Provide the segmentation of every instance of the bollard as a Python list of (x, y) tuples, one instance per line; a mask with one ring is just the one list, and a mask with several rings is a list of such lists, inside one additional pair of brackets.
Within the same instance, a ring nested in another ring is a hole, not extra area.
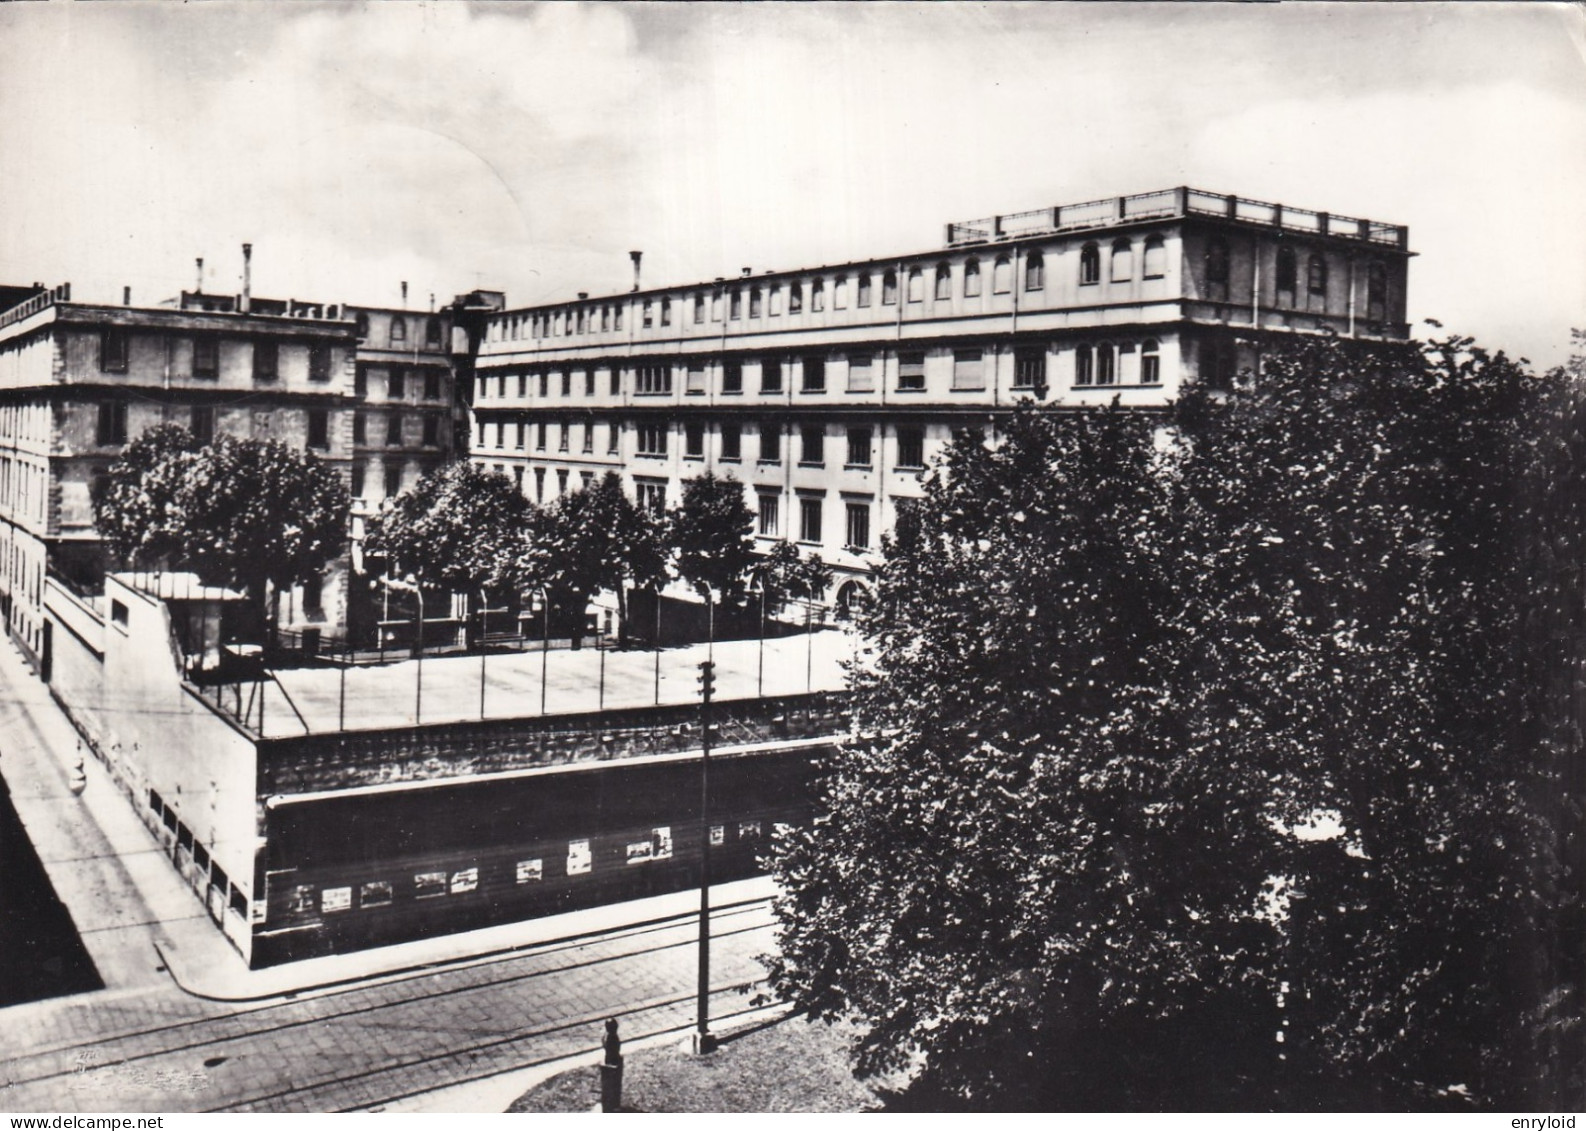
[(605, 1022), (605, 1036), (602, 1043), (604, 1051), (604, 1061), (600, 1067), (601, 1089), (601, 1109), (602, 1113), (621, 1112), (623, 1058), (620, 1051), (621, 1041), (618, 1032), (618, 1021), (614, 1018), (608, 1018)]
[(75, 796), (81, 796), (86, 788), (86, 779), (84, 757), (81, 740), (78, 741), (76, 755), (76, 760), (70, 773), (68, 784), (70, 792)]

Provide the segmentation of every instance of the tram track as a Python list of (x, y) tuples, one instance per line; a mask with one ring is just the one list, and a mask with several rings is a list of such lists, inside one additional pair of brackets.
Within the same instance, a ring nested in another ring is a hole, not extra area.
[[(118, 1046), (134, 1046), (132, 1052), (92, 1058), (92, 1069), (111, 1069), (200, 1049), (210, 1052), (225, 1045), (259, 1039), (310, 1026), (369, 1018), (481, 993), (499, 994), (539, 979), (568, 975), (639, 957), (694, 945), (694, 915), (686, 914), (634, 929), (523, 949), (485, 959), (468, 959), (418, 968), (398, 976), (381, 977), (222, 1012), (107, 1035), (96, 1041), (64, 1043), (13, 1058), (0, 1069), (0, 1087), (8, 1090), (76, 1077), (83, 1072), (81, 1057), (88, 1051), (106, 1052)], [(712, 933), (716, 940), (768, 930), (775, 922), (767, 913), (769, 900), (757, 900), (715, 912), (713, 924), (752, 919)], [(340, 1009), (322, 1009), (325, 1004), (378, 995), (394, 987), (429, 980), (436, 986)], [(451, 984), (474, 973), (516, 964), (550, 963), (497, 976)], [(27, 1064), (60, 1060), (63, 1054), (76, 1054), (79, 1060), (71, 1065), (25, 1075)], [(578, 961), (556, 962), (557, 957), (593, 949), (607, 950)], [(669, 931), (679, 937), (656, 942)], [(622, 946), (638, 940), (646, 945)]]
[[(691, 1007), (698, 1000), (693, 992), (613, 1011), (591, 1011), (558, 1023), (442, 1051), (298, 1087), (286, 1088), (208, 1110), (213, 1113), (257, 1111), (359, 1111), (404, 1100), (444, 1087), (474, 1083), (511, 1072), (535, 1067), (599, 1050), (600, 1042), (578, 1037), (572, 1047), (558, 1048), (554, 1053), (457, 1078), (449, 1077), (444, 1084), (396, 1091), (352, 1106), (337, 1107), (312, 1103), (314, 1095), (344, 1092), (356, 1082), (368, 1086), (371, 1081), (390, 1076), (411, 1077), (420, 1068), (486, 1052), (505, 1053), (514, 1046), (564, 1034), (595, 1032), (608, 1016), (630, 1023), (624, 1038), (630, 1043), (688, 1030), (692, 1020), (675, 1021), (635, 1032), (631, 1024), (635, 1018)], [(754, 1005), (714, 1016), (716, 1023), (765, 1012), (764, 1006)], [(710, 997), (713, 1001), (725, 994), (745, 992), (756, 983), (713, 986)]]

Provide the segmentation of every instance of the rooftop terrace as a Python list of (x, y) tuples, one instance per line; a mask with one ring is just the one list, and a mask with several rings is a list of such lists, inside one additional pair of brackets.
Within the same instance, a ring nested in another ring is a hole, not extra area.
[(1407, 250), (1409, 230), (1405, 226), (1302, 209), (1185, 187), (1179, 187), (1146, 193), (1114, 197), (948, 224), (946, 230), (947, 246), (964, 246), (1111, 226), (1132, 221), (1190, 216), (1207, 216), (1269, 226), (1293, 232), (1351, 239)]
[[(329, 665), (274, 670), (262, 681), (202, 688), (201, 697), (260, 737), (270, 739), (437, 724), (583, 714), (595, 711), (698, 703), (698, 663), (707, 657), (707, 644), (668, 648), (657, 652), (595, 649), (508, 652), (430, 657), (376, 665)], [(843, 662), (853, 656), (854, 640), (844, 631), (828, 630), (765, 640), (762, 653), (758, 639), (715, 642), (715, 701), (725, 702), (845, 689)]]

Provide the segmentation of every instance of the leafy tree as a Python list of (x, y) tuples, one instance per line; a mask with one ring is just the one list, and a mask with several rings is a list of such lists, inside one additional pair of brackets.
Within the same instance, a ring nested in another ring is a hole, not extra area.
[(609, 472), (597, 482), (559, 498), (546, 512), (541, 534), (546, 550), (545, 578), (554, 604), (579, 615), (597, 593), (608, 589), (618, 596), (620, 638), (627, 638), (629, 588), (652, 588), (664, 579), (668, 554), (658, 522), (625, 494), (618, 474)]
[[(781, 954), (771, 972), (780, 989), (818, 1017), (856, 1011), (867, 1024), (857, 1063), (866, 1072), (900, 1069), (922, 1053), (938, 1101), (988, 1106), (1029, 1104), (1056, 1061), (1060, 1027), (1132, 1008), (1144, 1014), (1195, 992), (1221, 946), (1237, 947), (1233, 926), (1204, 917), (1192, 937), (1175, 946), (1150, 928), (1188, 865), (1214, 896), (1226, 852), (1205, 813), (1160, 817), (1152, 808), (1193, 784), (1175, 779), (1150, 720), (1161, 668), (1148, 628), (1166, 618), (1172, 593), (1150, 529), (1166, 520), (1167, 502), (1148, 420), (1113, 410), (1059, 419), (1021, 410), (994, 451), (966, 435), (947, 451), (942, 468), (926, 477), (924, 502), (886, 543), (875, 603), (859, 617), (875, 648), (874, 664), (853, 676), (859, 740), (846, 743), (823, 767), (822, 818), (779, 844)], [(1202, 844), (1213, 859), (1196, 861), (1190, 842), (1169, 853), (1161, 839), (1177, 832)], [(1150, 977), (1159, 979), (1162, 993), (1142, 1001)]]
[(208, 584), (222, 584), (247, 590), (266, 617), (271, 643), (277, 638), (280, 590), (309, 580), (346, 549), (350, 498), (339, 474), (308, 453), (274, 441), (243, 440), (223, 435), (194, 455), (182, 476), (175, 506), (182, 520), (182, 560)]
[(742, 601), (746, 577), (756, 561), (753, 535), (754, 519), (744, 499), (742, 484), (730, 476), (721, 479), (708, 472), (684, 483), (681, 504), (669, 514), (669, 538), (676, 551), (675, 569), (708, 601), (735, 605)]
[(1059, 418), (1017, 411), (995, 451), (963, 438), (889, 542), (874, 605), (860, 617), (876, 656), (855, 678), (857, 733), (823, 768), (822, 817), (778, 844), (784, 926), (775, 984), (817, 1016), (856, 1011), (868, 1024), (859, 1066), (870, 1071), (920, 1062), (914, 1101), (941, 1107), (1383, 1105), (1579, 1106), (1581, 957), (1559, 939), (1579, 938), (1580, 780), (1583, 516), (1581, 380), (1545, 379), (1458, 338), (1426, 349), (1361, 351), (1326, 341), (1273, 353), (1253, 387), (1231, 395), (1191, 390), (1162, 424), (1110, 410)]
[[(399, 579), (410, 577), (427, 586), (442, 586), (466, 594), (473, 609), (485, 608), (489, 591), (514, 591), (523, 586), (544, 554), (536, 554), (530, 535), (535, 509), (508, 478), (464, 460), (430, 471), (371, 521), (365, 538), (368, 551), (384, 556), (386, 576)], [(468, 617), (465, 630), (470, 646), (480, 638), (477, 617)]]
[(814, 600), (819, 598), (831, 584), (833, 574), (831, 569), (815, 551), (808, 558), (802, 556), (796, 546), (784, 539), (775, 543), (758, 567), (757, 574), (764, 589), (767, 608), (775, 609), (792, 599)]
[(96, 525), (112, 555), (124, 564), (150, 567), (173, 562), (181, 557), (185, 523), (177, 502), (178, 492), (200, 446), (190, 432), (176, 425), (161, 425), (148, 430), (125, 447), (102, 486), (96, 486), (93, 502)]

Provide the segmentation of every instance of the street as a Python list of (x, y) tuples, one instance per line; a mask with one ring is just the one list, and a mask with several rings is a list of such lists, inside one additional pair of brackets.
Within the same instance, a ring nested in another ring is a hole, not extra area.
[[(669, 924), (608, 933), (593, 940), (544, 946), (529, 953), (292, 999), (239, 1007), (192, 998), (172, 986), (118, 994), (112, 991), (11, 1008), (0, 1041), (0, 1108), (10, 1111), (336, 1111), (380, 1108), (436, 1089), (488, 1078), (598, 1048), (603, 1018), (618, 1017), (628, 1042), (676, 1029), (680, 1036), (693, 1023), (696, 922), (683, 915)], [(756, 957), (773, 943), (768, 908), (760, 901), (714, 915), (712, 1014), (721, 1022), (754, 1010), (751, 993), (738, 992), (760, 976)]]
[[(697, 919), (674, 904), (666, 915), (590, 918), (591, 926), (469, 957), (451, 939), (441, 958), (401, 963), (401, 973), (370, 975), (369, 955), (349, 960), (354, 979), (325, 977), (334, 984), (245, 1001), (214, 1001), (182, 990), (164, 956), (191, 964), (195, 946), (230, 953), (97, 761), (87, 759), (88, 790), (79, 798), (67, 786), (77, 743), (68, 721), (10, 644), (0, 644), (0, 759), (18, 814), (105, 988), (0, 1009), (0, 1108), (9, 1112), (108, 1111), (334, 1111), (409, 1106), (434, 1090), (481, 1082), (598, 1048), (605, 1017), (618, 1017), (628, 1043), (674, 1030), (681, 1041), (694, 1021)], [(756, 957), (774, 946), (771, 915), (764, 896), (728, 902), (713, 914), (712, 1011), (718, 1021), (757, 1011), (748, 988), (763, 974)], [(475, 1093), (452, 1092), (448, 1098), (462, 1105)]]

